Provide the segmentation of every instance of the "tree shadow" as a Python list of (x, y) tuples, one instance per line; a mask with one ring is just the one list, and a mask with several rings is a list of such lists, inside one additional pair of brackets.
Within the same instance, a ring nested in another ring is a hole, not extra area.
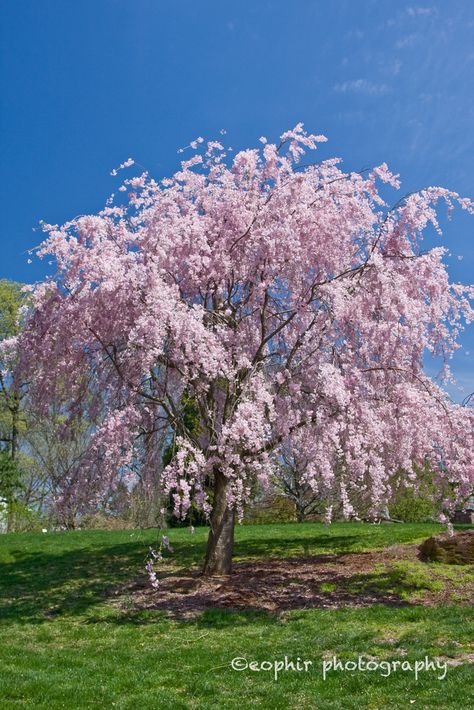
[(353, 534), (349, 535), (343, 535), (315, 534), (314, 537), (302, 536), (294, 536), (278, 540), (251, 538), (237, 542), (234, 551), (234, 557), (238, 559), (282, 558), (282, 548), (286, 552), (285, 556), (302, 556), (306, 557), (317, 554), (323, 551), (327, 554), (343, 554), (356, 551), (361, 551), (361, 537)]
[[(94, 605), (127, 592), (131, 586), (147, 584), (144, 569), (149, 546), (144, 542), (131, 540), (120, 544), (69, 549), (58, 553), (48, 552), (27, 552), (19, 548), (11, 549), (12, 561), (0, 565), (0, 619), (14, 619), (20, 622), (41, 622), (52, 618), (82, 616)], [(235, 548), (236, 560), (271, 558), (280, 559), (283, 554), (306, 556), (319, 547), (325, 549), (329, 547), (339, 552), (350, 550), (357, 540), (355, 535), (339, 536), (319, 535), (309, 538), (296, 535), (280, 540), (262, 539), (255, 537), (237, 541)], [(204, 557), (206, 544), (205, 540), (173, 542), (174, 552), (170, 561), (175, 567), (177, 575), (188, 575), (190, 569), (197, 575)]]
[[(280, 615), (260, 609), (252, 608), (208, 608), (196, 614), (180, 614), (172, 613), (167, 609), (142, 610), (138, 608), (120, 612), (112, 618), (107, 616), (107, 623), (112, 623), (117, 626), (147, 626), (172, 619), (176, 623), (187, 626), (192, 625), (199, 629), (205, 630), (210, 629), (224, 629), (232, 627), (242, 627), (250, 625), (254, 627), (261, 626), (278, 625), (281, 621)], [(93, 624), (102, 622), (104, 617), (96, 616), (88, 616), (84, 623)]]
[(113, 586), (121, 583), (125, 584), (141, 565), (146, 555), (147, 548), (140, 542), (129, 542), (105, 548), (91, 548), (68, 550), (59, 554), (43, 553), (19, 553), (14, 561), (0, 565), (0, 620), (11, 619), (21, 622), (41, 621), (60, 616), (79, 616), (85, 613), (88, 608), (104, 600)]
[[(161, 578), (159, 590), (148, 588), (131, 590), (136, 611), (165, 612), (174, 619), (199, 618), (203, 624), (208, 614), (215, 624), (215, 616), (227, 612), (244, 613), (246, 619), (253, 614), (264, 614), (266, 618), (277, 618), (284, 612), (293, 610), (354, 608), (371, 606), (377, 604), (401, 607), (413, 602), (400, 593), (409, 590), (411, 584), (392, 586), (383, 577), (378, 585), (378, 573), (360, 572), (361, 558), (370, 558), (362, 566), (366, 569), (373, 565), (373, 555), (366, 553), (351, 554), (347, 553), (339, 555), (323, 555), (307, 558), (272, 558), (249, 563), (239, 563), (235, 565), (233, 574), (226, 578), (208, 579), (187, 573), (166, 575)], [(351, 565), (353, 557), (357, 559), (355, 568)]]
[[(142, 623), (143, 611), (152, 611), (158, 619), (160, 614), (176, 611), (177, 616), (200, 612), (202, 624), (211, 623), (226, 623), (227, 614), (231, 608), (244, 616), (233, 617), (233, 623), (263, 614), (265, 618), (285, 609), (326, 608), (345, 603), (352, 605), (375, 603), (400, 604), (405, 602), (387, 588), (372, 589), (369, 582), (344, 589), (345, 575), (338, 577), (336, 569), (322, 569), (327, 564), (341, 564), (353, 554), (362, 559), (376, 553), (360, 552), (365, 542), (358, 534), (328, 534), (319, 530), (309, 535), (305, 525), (283, 538), (268, 539), (257, 535), (237, 540), (235, 546), (236, 572), (232, 577), (231, 592), (193, 587), (199, 575), (206, 545), (205, 539), (173, 540), (174, 553), (165, 569), (165, 585), (182, 584), (185, 578), (191, 579), (191, 589), (180, 592), (179, 603), (170, 603), (170, 598), (160, 590), (152, 597), (144, 570), (149, 544), (144, 540), (132, 540), (112, 545), (89, 545), (69, 550), (29, 552), (19, 547), (9, 549), (13, 561), (0, 565), (0, 619), (10, 619), (18, 622), (39, 623), (55, 618), (94, 617), (109, 613), (118, 624), (121, 614), (125, 623)], [(324, 582), (337, 585), (338, 597), (323, 587)], [(118, 601), (101, 610), (100, 605), (114, 600)], [(291, 593), (284, 594), (285, 587), (291, 588)], [(306, 568), (302, 579), (301, 564)], [(271, 603), (276, 593), (277, 603)], [(261, 604), (264, 598), (269, 604)]]

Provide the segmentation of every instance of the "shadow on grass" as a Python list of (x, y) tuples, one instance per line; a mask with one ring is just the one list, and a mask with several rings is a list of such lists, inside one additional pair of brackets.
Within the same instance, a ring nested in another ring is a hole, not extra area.
[(70, 550), (57, 554), (33, 553), (21, 554), (21, 558), (0, 566), (0, 619), (14, 619), (20, 622), (43, 621), (47, 619), (60, 616), (81, 615), (90, 607), (105, 599), (112, 584), (130, 581), (130, 576), (135, 574), (146, 554), (146, 549), (143, 544), (130, 542), (104, 549), (88, 549)]
[(415, 600), (422, 597), (424, 593), (429, 592), (435, 593), (443, 591), (445, 586), (442, 580), (438, 578), (422, 565), (399, 562), (378, 571), (370, 573), (355, 575), (344, 584), (347, 591), (360, 595), (371, 593), (381, 595), (390, 594), (398, 597), (402, 600)]
[[(104, 534), (104, 543), (93, 536), (74, 538), (74, 549), (63, 549), (71, 543), (60, 534), (50, 542), (47, 550), (30, 551), (21, 536), (8, 542), (8, 561), (0, 564), (0, 620), (8, 619), (20, 622), (41, 622), (52, 618), (73, 617), (86, 619), (86, 615), (96, 615), (96, 607), (108, 600), (127, 592), (135, 584), (146, 586), (144, 567), (152, 534), (146, 539), (125, 541), (118, 544), (108, 544)], [(384, 529), (379, 526), (334, 526), (332, 533), (326, 527), (293, 526), (262, 526), (262, 530), (245, 528), (238, 530), (234, 553), (237, 563), (289, 558), (287, 561), (313, 557), (317, 566), (316, 557), (322, 553), (342, 556), (376, 547), (384, 547), (394, 542), (408, 542), (419, 534), (419, 528), (407, 526), (405, 531)], [(189, 575), (190, 569), (196, 575), (204, 558), (206, 543), (204, 530), (199, 530), (194, 538), (173, 539), (173, 530), (169, 530), (174, 551), (171, 561), (176, 575)], [(35, 548), (39, 538), (33, 540)], [(112, 611), (110, 605), (104, 613)], [(120, 611), (126, 616), (127, 609)]]
[[(209, 608), (194, 616), (173, 616), (173, 621), (180, 624), (192, 625), (199, 629), (221, 629), (241, 627), (249, 625), (266, 627), (280, 624), (281, 620), (279, 616), (268, 611), (250, 608), (236, 609)], [(170, 620), (170, 615), (163, 610), (144, 611), (140, 609), (124, 612), (119, 610), (115, 616), (107, 615), (107, 624), (112, 623), (117, 626), (147, 626)], [(88, 625), (104, 622), (104, 617), (91, 615), (83, 622)]]
[(276, 540), (261, 540), (254, 538), (236, 542), (234, 549), (234, 559), (247, 559), (278, 558), (292, 556), (302, 556), (307, 557), (314, 555), (323, 550), (326, 554), (343, 554), (361, 550), (362, 539), (356, 535), (339, 535), (319, 534), (313, 538), (309, 537), (294, 537)]
[[(144, 567), (149, 547), (142, 541), (129, 541), (111, 546), (89, 547), (57, 552), (26, 552), (19, 547), (11, 550), (12, 561), (0, 564), (0, 620), (8, 619), (20, 622), (40, 622), (53, 618), (85, 615), (87, 610), (126, 589), (130, 583), (141, 577), (145, 585)], [(253, 538), (239, 541), (235, 547), (235, 556), (239, 559), (267, 558), (306, 554), (319, 548), (350, 551), (357, 537), (352, 535), (330, 536), (319, 535), (311, 539), (296, 536), (282, 540), (272, 540)], [(202, 541), (173, 542), (174, 553), (170, 561), (181, 568), (177, 573), (188, 572), (190, 568), (198, 570), (204, 558), (206, 542)]]

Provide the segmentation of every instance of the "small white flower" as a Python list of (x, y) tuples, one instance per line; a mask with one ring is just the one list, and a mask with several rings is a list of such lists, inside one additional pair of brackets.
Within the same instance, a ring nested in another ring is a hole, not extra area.
[(173, 549), (171, 545), (170, 544), (168, 536), (164, 535), (162, 537), (162, 543), (163, 545), (168, 551), (173, 552)]

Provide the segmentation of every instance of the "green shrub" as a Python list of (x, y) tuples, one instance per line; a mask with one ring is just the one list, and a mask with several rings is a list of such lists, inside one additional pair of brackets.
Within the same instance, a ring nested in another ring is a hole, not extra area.
[(441, 500), (448, 495), (448, 491), (440, 491), (434, 482), (433, 472), (427, 462), (423, 467), (415, 466), (416, 480), (409, 488), (405, 483), (406, 473), (400, 472), (393, 483), (394, 493), (389, 508), (391, 517), (406, 522), (424, 522), (436, 519), (442, 511), (441, 506)]
[(281, 523), (288, 522), (294, 522), (296, 519), (295, 506), (285, 495), (276, 494), (265, 496), (255, 501), (245, 510), (244, 523), (253, 524)]
[(116, 516), (104, 513), (105, 512), (95, 512), (83, 515), (78, 522), (78, 526), (82, 529), (93, 529), (112, 530), (129, 529), (134, 527), (131, 522), (120, 516)]
[(39, 512), (35, 511), (16, 501), (10, 501), (8, 504), (8, 532), (39, 532), (43, 529), (47, 529), (48, 525), (46, 519)]
[(430, 499), (420, 495), (412, 489), (406, 489), (398, 492), (393, 502), (390, 506), (390, 513), (393, 518), (407, 522), (423, 522), (435, 518), (436, 514), (436, 509), (433, 503)]

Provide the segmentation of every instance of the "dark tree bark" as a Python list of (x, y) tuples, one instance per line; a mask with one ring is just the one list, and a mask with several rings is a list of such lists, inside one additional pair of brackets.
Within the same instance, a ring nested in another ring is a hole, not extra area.
[(296, 507), (296, 514), (297, 522), (301, 523), (305, 521), (305, 512), (304, 507), (299, 506), (297, 502)]
[(18, 444), (18, 434), (19, 406), (19, 402), (15, 396), (14, 403), (11, 409), (12, 422), (11, 437), (11, 458), (15, 460), (17, 456)]
[(227, 575), (231, 574), (234, 535), (235, 515), (233, 508), (229, 507), (227, 499), (227, 492), (229, 484), (225, 476), (218, 469), (214, 474), (214, 498), (210, 521), (211, 527), (208, 539), (206, 557), (203, 572), (204, 576), (212, 576)]

